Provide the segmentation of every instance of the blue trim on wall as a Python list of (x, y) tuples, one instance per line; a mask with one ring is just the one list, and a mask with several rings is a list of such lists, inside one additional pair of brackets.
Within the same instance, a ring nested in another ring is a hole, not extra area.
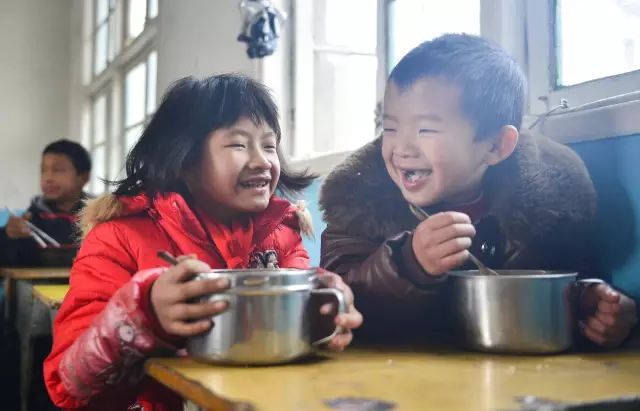
[(598, 213), (597, 242), (598, 252), (604, 271), (612, 273), (612, 284), (640, 300), (640, 245), (638, 241), (640, 237), (640, 169), (637, 162), (640, 157), (640, 135), (626, 137), (605, 139), (573, 144), (571, 146), (583, 159), (590, 173), (598, 194)]

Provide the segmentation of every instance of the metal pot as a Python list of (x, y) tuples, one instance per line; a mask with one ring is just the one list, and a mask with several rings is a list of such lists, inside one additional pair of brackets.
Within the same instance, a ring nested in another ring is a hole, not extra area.
[(315, 346), (326, 343), (341, 331), (339, 327), (335, 328), (332, 334), (313, 342), (311, 337), (314, 320), (319, 319), (320, 315), (319, 310), (312, 310), (312, 299), (328, 294), (337, 300), (339, 313), (346, 313), (346, 303), (342, 291), (334, 288), (324, 288), (314, 270), (277, 269), (275, 270), (215, 270), (197, 275), (194, 280), (228, 278), (231, 285), (227, 291), (201, 298), (201, 301), (212, 301), (225, 300), (229, 302), (229, 310), (213, 318), (215, 325), (206, 333), (188, 339), (187, 348), (190, 355), (208, 361), (235, 364), (271, 364), (288, 362), (312, 353)]
[(595, 279), (576, 280), (577, 273), (565, 272), (551, 272), (527, 270), (497, 270), (499, 276), (485, 276), (475, 270), (451, 272), (449, 279), (454, 325), (461, 339), (468, 347), (482, 351), (516, 353), (547, 353), (560, 352), (570, 348), (577, 330), (575, 295), (576, 286), (603, 282)]

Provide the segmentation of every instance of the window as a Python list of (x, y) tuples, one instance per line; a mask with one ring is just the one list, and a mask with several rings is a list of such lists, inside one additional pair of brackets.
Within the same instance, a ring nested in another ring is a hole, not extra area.
[(138, 140), (148, 120), (155, 110), (156, 98), (156, 81), (157, 59), (157, 52), (150, 53), (145, 60), (137, 64), (127, 72), (125, 79), (124, 108), (124, 142), (127, 153)]
[(115, 16), (116, 0), (94, 0), (94, 7), (93, 54), (93, 75), (99, 75), (104, 70), (113, 59), (115, 55), (116, 39), (116, 23)]
[(102, 179), (107, 178), (107, 171), (106, 167), (107, 161), (107, 153), (106, 146), (108, 141), (110, 112), (110, 87), (99, 93), (92, 102), (91, 109), (91, 117), (92, 121), (91, 128), (91, 134), (88, 148), (92, 157), (93, 167), (90, 185), (90, 191), (96, 193), (102, 192), (106, 189)]
[[(92, 193), (99, 194), (107, 188), (103, 181), (122, 178), (126, 154), (137, 140), (156, 106), (157, 64), (158, 54), (153, 48), (155, 41), (156, 32), (154, 20), (158, 12), (158, 0), (94, 0), (91, 22), (93, 59), (90, 64), (93, 75), (86, 86), (88, 91), (87, 98), (86, 121), (82, 141), (91, 153), (94, 166), (89, 188)], [(123, 22), (122, 29), (116, 29), (116, 21)], [(120, 30), (124, 36), (115, 36)]]
[(393, 68), (405, 54), (420, 43), (434, 38), (448, 32), (459, 32), (480, 35), (480, 14), (481, 0), (451, 0), (444, 2), (433, 2), (421, 0), (393, 0), (389, 5), (389, 55), (389, 69)]
[(158, 0), (127, 0), (127, 40), (135, 39), (137, 37), (143, 32), (148, 21), (156, 17), (158, 13)]
[(569, 86), (597, 79), (629, 72), (640, 69), (640, 0), (558, 0), (556, 8), (556, 45), (557, 87)]
[(639, 90), (640, 78), (640, 32), (637, 28), (640, 21), (640, 0), (550, 0), (546, 1), (527, 1), (527, 31), (530, 91), (530, 111), (535, 114), (541, 114), (555, 106), (564, 97), (573, 108), (590, 104), (597, 101), (608, 99), (612, 102), (621, 96)]
[(274, 89), (283, 114), (286, 150), (295, 160), (318, 157), (351, 151), (374, 139), (376, 135), (375, 125), (376, 105), (382, 98), (386, 77), (390, 68), (409, 50), (422, 42), (447, 32), (465, 32), (479, 34), (481, 25), (480, 12), (482, 7), (495, 9), (495, 0), (457, 0), (449, 2), (429, 2), (420, 0), (273, 0), (274, 5), (288, 9), (289, 19), (279, 46), (280, 59), (269, 57), (262, 61), (262, 80)]

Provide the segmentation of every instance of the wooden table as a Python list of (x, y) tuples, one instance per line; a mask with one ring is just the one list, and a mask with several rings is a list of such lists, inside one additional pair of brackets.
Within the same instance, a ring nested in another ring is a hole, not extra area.
[[(352, 410), (506, 410), (523, 409), (517, 398), (533, 396), (566, 403), (597, 401), (619, 397), (640, 395), (640, 351), (620, 351), (607, 354), (580, 354), (549, 356), (507, 356), (454, 352), (417, 352), (393, 350), (379, 351), (352, 348), (341, 354), (331, 354), (328, 360), (309, 363), (270, 367), (227, 367), (202, 364), (188, 358), (150, 359), (146, 364), (147, 373), (188, 400), (207, 410), (258, 410), (262, 411), (347, 409)], [(337, 407), (336, 403), (348, 399), (353, 402), (375, 400), (388, 403), (395, 408)]]
[(0, 276), (4, 277), (5, 289), (5, 302), (4, 306), (6, 323), (16, 328), (20, 342), (21, 357), (20, 361), (21, 387), (21, 410), (26, 411), (31, 381), (31, 373), (34, 366), (33, 361), (33, 339), (37, 337), (51, 335), (52, 319), (57, 309), (38, 303), (34, 297), (34, 286), (44, 285), (53, 286), (49, 283), (58, 282), (67, 282), (70, 274), (69, 268), (53, 267), (21, 268), (13, 268), (5, 267), (0, 269)]
[(33, 293), (33, 296), (43, 303), (43, 304), (51, 309), (57, 310), (60, 306), (65, 296), (69, 289), (69, 285), (63, 284), (42, 284), (38, 285), (34, 285), (32, 289)]

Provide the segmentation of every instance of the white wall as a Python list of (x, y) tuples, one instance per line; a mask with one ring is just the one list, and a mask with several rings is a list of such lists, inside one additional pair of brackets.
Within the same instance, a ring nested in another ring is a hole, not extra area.
[(71, 2), (67, 0), (46, 1), (38, 0), (0, 0), (0, 206), (25, 207), (30, 197), (39, 192), (40, 154), (47, 142), (69, 135), (69, 31)]
[(241, 28), (240, 14), (237, 0), (160, 0), (158, 32), (158, 99), (173, 81), (188, 75), (200, 77), (220, 72), (230, 71), (241, 72), (254, 77), (258, 77), (258, 62), (247, 57), (245, 44), (236, 40)]

